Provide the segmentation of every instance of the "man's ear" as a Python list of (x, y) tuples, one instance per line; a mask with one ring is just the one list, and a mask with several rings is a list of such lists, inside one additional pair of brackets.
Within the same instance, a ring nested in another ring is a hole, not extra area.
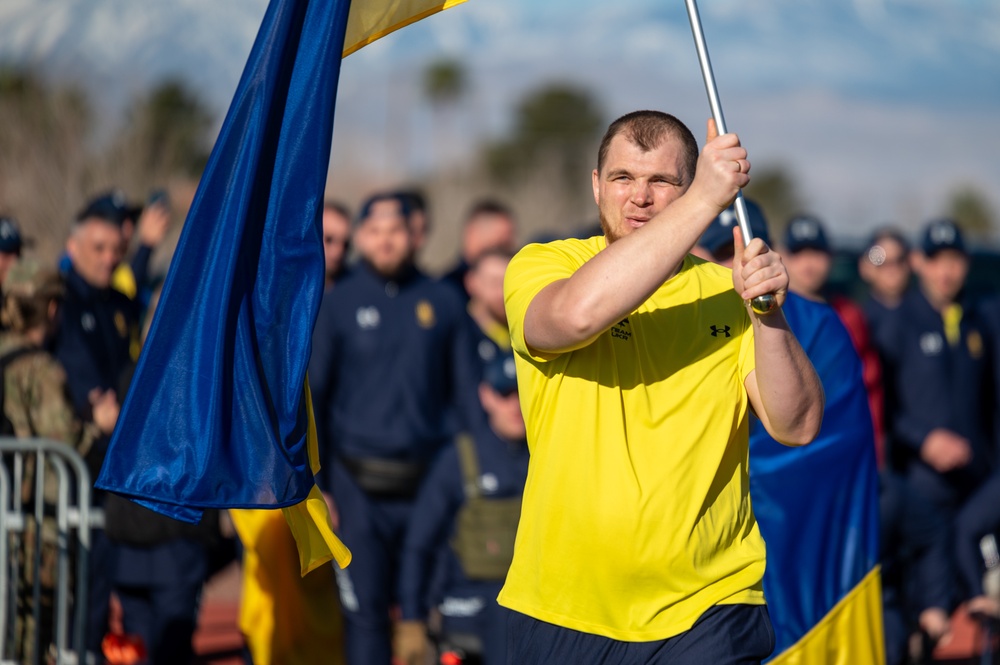
[(598, 206), (600, 205), (599, 196), (599, 173), (597, 169), (592, 170), (592, 182), (593, 194), (595, 202)]

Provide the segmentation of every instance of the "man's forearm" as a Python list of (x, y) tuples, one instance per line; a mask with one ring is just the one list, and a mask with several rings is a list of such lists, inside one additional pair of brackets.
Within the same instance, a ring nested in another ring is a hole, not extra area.
[(802, 445), (813, 440), (821, 428), (825, 400), (822, 386), (813, 366), (785, 320), (781, 309), (760, 318), (751, 314), (754, 328), (755, 364), (754, 379), (760, 404), (755, 404), (758, 414), (769, 433), (777, 440), (787, 445)]
[(707, 224), (718, 213), (696, 199), (684, 196), (680, 198), (643, 227), (614, 242), (583, 266), (568, 279), (554, 283), (542, 290), (529, 307), (525, 323), (526, 340), (534, 348), (541, 351), (562, 352), (583, 346), (636, 309), (660, 286), (677, 271), (691, 247), (696, 243)]

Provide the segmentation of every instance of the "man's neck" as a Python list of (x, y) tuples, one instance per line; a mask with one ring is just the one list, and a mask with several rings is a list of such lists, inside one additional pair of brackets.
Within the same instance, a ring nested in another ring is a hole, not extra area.
[(893, 309), (899, 306), (902, 301), (903, 295), (902, 293), (893, 295), (875, 291), (874, 290), (870, 292), (870, 298), (887, 309)]
[(390, 271), (383, 271), (378, 269), (369, 260), (364, 260), (364, 263), (372, 275), (386, 281), (401, 281), (411, 274), (415, 269), (414, 262), (410, 261), (405, 262), (394, 270)]

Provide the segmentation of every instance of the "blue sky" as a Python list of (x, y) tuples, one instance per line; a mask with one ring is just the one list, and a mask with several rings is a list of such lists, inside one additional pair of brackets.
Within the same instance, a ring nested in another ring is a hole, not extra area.
[[(913, 228), (941, 212), (950, 192), (964, 184), (979, 188), (1000, 216), (1000, 178), (997, 174), (1000, 134), (993, 126), (1000, 117), (1000, 3), (986, 0), (774, 0), (767, 2), (700, 0), (700, 10), (730, 130), (740, 133), (756, 166), (783, 165), (793, 173), (811, 210), (827, 220), (839, 235), (858, 235), (887, 220)], [(673, 111), (701, 135), (708, 109), (682, 0), (470, 0), (462, 5), (408, 28), (349, 57), (343, 66), (333, 153), (389, 182), (438, 159), (455, 159), (479, 138), (503, 131), (511, 105), (524, 92), (553, 80), (569, 80), (595, 90), (609, 118), (643, 106)], [(233, 91), (267, 2), (254, 0), (0, 0), (0, 57), (31, 62), (101, 91), (100, 98), (112, 109), (153, 80), (175, 71), (189, 77), (222, 112)], [(428, 143), (430, 116), (418, 89), (419, 74), (428, 62), (445, 54), (467, 62), (474, 83), (460, 127), (465, 140), (451, 154)]]

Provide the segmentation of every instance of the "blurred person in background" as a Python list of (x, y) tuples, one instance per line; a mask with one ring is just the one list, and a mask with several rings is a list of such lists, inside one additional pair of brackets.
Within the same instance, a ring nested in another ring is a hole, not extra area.
[(517, 231), (515, 218), (511, 210), (500, 202), (486, 199), (473, 204), (463, 223), (459, 262), (441, 278), (453, 284), (467, 297), (465, 276), (469, 269), (481, 255), (491, 250), (498, 250), (512, 254), (516, 249), (516, 235)]
[(20, 258), (23, 242), (19, 226), (13, 218), (0, 215), (0, 294), (7, 274), (16, 261)]
[(786, 228), (783, 244), (785, 250), (783, 254), (790, 279), (789, 290), (815, 302), (827, 302), (834, 310), (848, 331), (853, 345), (862, 362), (863, 376), (873, 424), (874, 442), (879, 463), (883, 464), (885, 435), (884, 408), (885, 401), (881, 362), (861, 308), (848, 298), (828, 291), (828, 282), (833, 263), (832, 250), (825, 227), (816, 217), (801, 215), (791, 218)]
[[(528, 456), (525, 427), (519, 404), (514, 359), (509, 350), (486, 361), (478, 395), (488, 418), (485, 428), (463, 434), (436, 459), (417, 498), (412, 521), (405, 540), (400, 574), (402, 621), (397, 628), (396, 655), (405, 665), (424, 665), (429, 648), (427, 623), (433, 607), (441, 614), (441, 641), (466, 656), (462, 662), (479, 662), (491, 665), (506, 664), (506, 611), (496, 601), (512, 555), (521, 499), (527, 474)], [(432, 593), (431, 579), (437, 582)]]
[[(123, 192), (116, 189), (97, 196), (90, 200), (77, 218), (96, 217), (116, 222), (121, 230), (120, 258), (112, 277), (111, 286), (133, 300), (138, 299), (144, 308), (148, 303), (152, 288), (149, 265), (153, 252), (162, 242), (169, 227), (171, 212), (168, 198), (165, 191), (160, 190), (150, 195), (150, 199), (145, 207), (129, 204)], [(126, 260), (136, 235), (138, 240), (134, 253)], [(63, 268), (69, 267), (64, 261)]]
[(479, 256), (470, 267), (464, 278), (465, 291), (469, 294), (468, 311), (476, 326), (478, 332), (476, 347), (481, 361), (488, 362), (501, 353), (510, 352), (511, 345), (503, 294), (503, 283), (506, 269), (513, 255), (502, 249), (491, 249)]
[(414, 265), (415, 247), (407, 199), (396, 194), (381, 194), (372, 197), (361, 207), (354, 242), (362, 260), (335, 288), (325, 294), (318, 314), (308, 372), (315, 409), (323, 470), (318, 481), (322, 490), (332, 494), (332, 514), (339, 517), (339, 536), (355, 556), (348, 570), (336, 570), (346, 629), (347, 662), (353, 665), (388, 665), (391, 658), (389, 609), (398, 598), (398, 564), (404, 536), (412, 515), (413, 501), (431, 461), (455, 433), (449, 413), (457, 412), (463, 428), (473, 427), (484, 418), (476, 394), (479, 372), (469, 319), (460, 296), (450, 287), (430, 279)]
[[(112, 287), (112, 276), (121, 259), (122, 235), (120, 220), (110, 212), (85, 209), (76, 219), (66, 244), (69, 265), (65, 272), (66, 292), (61, 319), (54, 343), (54, 353), (67, 372), (69, 389), (76, 409), (86, 420), (91, 410), (90, 394), (94, 391), (116, 390), (123, 374), (132, 361), (132, 343), (139, 344), (139, 304)], [(115, 548), (101, 529), (94, 532), (90, 558), (90, 590), (88, 601), (87, 650), (98, 653), (108, 625), (108, 612), (114, 569)], [(109, 439), (104, 436), (91, 447), (87, 457), (88, 466), (95, 478), (103, 462)], [(94, 492), (94, 505), (103, 506), (104, 493)]]
[(909, 245), (901, 232), (891, 227), (884, 227), (875, 231), (858, 263), (859, 274), (868, 286), (868, 296), (862, 304), (863, 309), (873, 340), (881, 353), (889, 342), (885, 337), (889, 333), (885, 324), (894, 310), (899, 306), (910, 284), (911, 276), (909, 257), (910, 250)]
[(349, 210), (344, 204), (328, 199), (324, 204), (322, 215), (323, 238), (325, 267), (325, 290), (329, 291), (343, 275), (347, 268), (347, 259), (350, 246), (351, 228), (351, 219)]
[[(995, 466), (991, 424), (991, 370), (989, 362), (991, 338), (974, 304), (962, 294), (969, 263), (961, 230), (950, 220), (937, 220), (924, 227), (920, 247), (910, 257), (919, 285), (908, 291), (887, 325), (891, 326), (886, 349), (887, 377), (893, 397), (889, 419), (891, 430), (891, 460), (913, 490), (943, 515), (947, 530), (944, 541), (955, 544), (957, 518), (966, 503)], [(953, 550), (949, 549), (947, 570), (941, 572), (953, 594), (958, 578)], [(977, 516), (966, 516), (966, 520), (978, 522)]]
[(992, 535), (1000, 541), (1000, 453), (1000, 368), (1000, 295), (992, 294), (979, 304), (978, 311), (984, 326), (988, 330), (987, 341), (989, 345), (993, 386), (993, 435), (994, 467), (991, 476), (962, 507), (956, 520), (956, 559), (961, 577), (963, 597), (968, 599), (967, 609), (970, 613), (995, 620), (1000, 619), (1000, 589), (996, 588), (996, 578), (1000, 573), (994, 570), (994, 589), (984, 582), (985, 564), (979, 541), (985, 536)]
[[(38, 437), (63, 442), (85, 457), (96, 442), (113, 430), (120, 408), (113, 390), (96, 390), (88, 396), (90, 419), (80, 420), (70, 397), (67, 372), (57, 359), (44, 349), (56, 331), (64, 289), (61, 278), (55, 270), (46, 270), (32, 260), (21, 260), (9, 269), (6, 278), (1, 317), (6, 328), (0, 339), (0, 366), (2, 370), (4, 435), (26, 438)], [(22, 500), (28, 520), (21, 541), (21, 549), (14, 554), (19, 560), (20, 578), (17, 588), (17, 613), (13, 621), (15, 658), (22, 663), (44, 662), (53, 638), (53, 617), (57, 564), (57, 528), (54, 517), (44, 517), (41, 526), (34, 520), (35, 490), (35, 459), (30, 455), (25, 461)], [(54, 506), (58, 487), (55, 475), (46, 469), (43, 495), (45, 504)], [(32, 617), (34, 583), (36, 578), (40, 585), (41, 624), (34, 625)], [(39, 527), (41, 531), (40, 567), (36, 569), (34, 545)]]

